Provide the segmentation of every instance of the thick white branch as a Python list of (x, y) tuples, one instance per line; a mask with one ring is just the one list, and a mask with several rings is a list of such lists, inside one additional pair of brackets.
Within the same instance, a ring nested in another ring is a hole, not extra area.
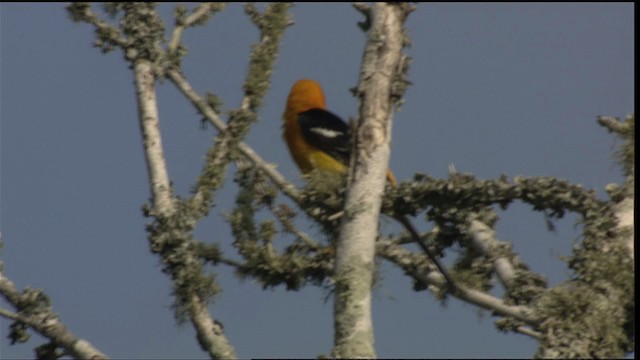
[[(486, 256), (492, 255), (492, 248), (498, 245), (499, 241), (495, 238), (495, 231), (484, 223), (474, 219), (469, 221), (468, 230), (471, 236), (472, 242), (472, 246), (479, 252)], [(493, 267), (499, 279), (504, 286), (507, 286), (515, 277), (516, 272), (509, 260), (503, 257), (497, 257), (493, 263)]]
[(141, 60), (136, 62), (134, 69), (135, 83), (141, 131), (145, 153), (145, 158), (147, 166), (153, 201), (155, 209), (167, 215), (172, 214), (174, 207), (169, 178), (165, 158), (163, 152), (162, 141), (159, 123), (159, 119), (155, 89), (155, 76), (153, 71), (152, 64), (148, 61)]
[(391, 86), (400, 64), (403, 42), (403, 21), (404, 15), (398, 6), (384, 3), (376, 3), (371, 10), (372, 26), (369, 33), (361, 67), (359, 90), (361, 98), (360, 111), (360, 121), (357, 133), (357, 147), (350, 186), (347, 192), (344, 215), (338, 241), (336, 259), (336, 281), (334, 311), (334, 342), (333, 357), (375, 357), (371, 311), (371, 287), (373, 279), (375, 247), (381, 203), (390, 153), (390, 138), (392, 113)]
[(202, 302), (200, 298), (194, 295), (192, 300), (191, 319), (197, 333), (197, 338), (201, 348), (208, 352), (209, 356), (214, 359), (233, 359), (237, 358), (233, 347), (224, 334), (223, 329), (220, 323), (213, 321), (205, 303)]

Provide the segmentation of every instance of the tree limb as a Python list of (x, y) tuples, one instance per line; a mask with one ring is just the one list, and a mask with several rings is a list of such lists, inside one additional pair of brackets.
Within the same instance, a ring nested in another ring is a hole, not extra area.
[(371, 287), (373, 279), (375, 248), (382, 196), (384, 191), (390, 153), (390, 147), (393, 99), (392, 84), (398, 76), (403, 45), (403, 21), (406, 15), (402, 6), (381, 3), (377, 3), (371, 9), (372, 25), (364, 52), (358, 89), (360, 100), (360, 118), (357, 134), (357, 148), (352, 159), (356, 163), (351, 168), (350, 183), (347, 192), (336, 254), (334, 317), (334, 347), (332, 353), (334, 357), (375, 357), (371, 311)]
[[(163, 154), (155, 89), (155, 78), (151, 63), (144, 60), (138, 60), (134, 66), (134, 71), (140, 122), (152, 194), (155, 211), (160, 218), (167, 218), (173, 216), (176, 212), (175, 200), (172, 196), (165, 158)], [(218, 324), (212, 320), (207, 308), (207, 300), (198, 294), (194, 293), (188, 296), (187, 304), (192, 322), (197, 333), (198, 340), (203, 350), (207, 352), (212, 358), (222, 359), (227, 358), (235, 358), (235, 352)], [(187, 267), (191, 264), (200, 264), (196, 254), (190, 251), (183, 251), (184, 262), (170, 269), (175, 282), (177, 269), (181, 267)], [(153, 234), (150, 241), (154, 241)]]
[(108, 356), (97, 349), (90, 343), (83, 339), (78, 338), (63, 324), (52, 310), (48, 302), (29, 296), (30, 292), (21, 293), (15, 286), (14, 283), (0, 272), (0, 294), (19, 311), (16, 315), (16, 320), (26, 324), (45, 337), (51, 340), (52, 343), (63, 348), (75, 358), (88, 359), (108, 359)]
[(604, 116), (599, 116), (597, 120), (599, 124), (603, 126), (621, 138), (624, 142), (616, 154), (618, 161), (623, 169), (623, 174), (626, 178), (622, 187), (615, 184), (609, 184), (606, 189), (609, 193), (614, 203), (613, 207), (613, 211), (617, 220), (617, 226), (623, 237), (629, 251), (630, 256), (634, 261), (634, 204), (635, 182), (635, 114), (630, 114), (622, 121), (616, 117)]
[[(435, 286), (442, 289), (446, 289), (447, 284), (443, 276), (437, 271), (429, 271), (424, 256), (415, 254), (388, 240), (383, 240), (378, 242), (377, 247), (378, 254), (386, 260), (400, 267), (408, 275), (418, 282), (424, 284)], [(505, 304), (502, 300), (493, 296), (480, 291), (465, 287), (461, 284), (457, 284), (459, 290), (455, 293), (451, 293), (451, 295), (485, 309), (490, 310), (500, 315), (514, 318), (522, 321), (532, 326), (536, 326), (540, 320), (532, 316), (533, 310), (525, 306), (513, 306)]]
[[(470, 219), (468, 226), (469, 232), (471, 234), (472, 246), (479, 252), (484, 255), (489, 257), (492, 252), (492, 249), (498, 245), (498, 241), (495, 236), (495, 231), (481, 221), (474, 219)], [(507, 287), (515, 277), (516, 273), (510, 261), (505, 257), (496, 257), (493, 261), (493, 266), (498, 278), (503, 285), (503, 286)]]
[[(223, 132), (227, 130), (227, 125), (203, 98), (198, 95), (196, 91), (192, 88), (186, 78), (178, 70), (171, 69), (166, 72), (169, 78), (185, 96), (198, 110), (212, 124), (220, 131)], [(301, 195), (298, 189), (270, 164), (257, 154), (250, 146), (243, 142), (237, 144), (238, 150), (252, 162), (257, 167), (262, 171), (287, 195), (298, 204), (302, 204)]]
[(180, 44), (180, 40), (183, 32), (186, 28), (205, 23), (213, 14), (221, 10), (225, 7), (224, 3), (207, 2), (209, 3), (198, 4), (189, 16), (185, 16), (182, 9), (184, 9), (181, 3), (176, 10), (176, 25), (173, 30), (171, 39), (167, 47), (168, 54), (175, 54)]

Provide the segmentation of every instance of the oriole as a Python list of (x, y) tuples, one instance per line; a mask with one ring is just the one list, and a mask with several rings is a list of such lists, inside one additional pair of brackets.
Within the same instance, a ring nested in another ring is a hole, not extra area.
[[(319, 84), (313, 80), (303, 79), (296, 82), (292, 88), (288, 97), (284, 116), (284, 135), (291, 154), (294, 160), (303, 173), (307, 173), (314, 169), (318, 169), (332, 173), (347, 173), (350, 157), (350, 134), (349, 127), (341, 118), (326, 110), (326, 106), (324, 94)], [(390, 169), (387, 173), (387, 178), (393, 186), (397, 186), (397, 182)]]
[[(350, 130), (348, 125), (340, 118), (327, 110), (323, 90), (315, 80), (303, 79), (297, 81), (293, 86), (288, 96), (286, 107), (283, 117), (284, 121), (283, 134), (291, 154), (298, 167), (304, 174), (316, 169), (332, 173), (347, 174), (350, 158)], [(407, 216), (398, 216), (397, 220), (407, 229), (415, 241), (444, 276), (452, 291), (456, 289), (455, 284), (446, 270), (420, 237)], [(392, 186), (397, 187), (397, 182), (392, 172), (388, 169), (387, 178)]]

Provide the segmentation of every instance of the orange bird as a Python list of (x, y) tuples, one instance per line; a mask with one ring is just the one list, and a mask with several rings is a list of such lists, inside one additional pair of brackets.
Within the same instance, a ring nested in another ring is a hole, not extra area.
[[(304, 174), (316, 169), (332, 173), (347, 174), (350, 160), (351, 142), (350, 128), (342, 119), (327, 110), (323, 90), (315, 80), (303, 79), (297, 81), (293, 86), (288, 97), (285, 111), (283, 115), (284, 123), (284, 136), (290, 152), (297, 165)], [(437, 267), (442, 274), (452, 290), (456, 289), (454, 282), (437, 257), (433, 254), (406, 215), (395, 218), (408, 230), (414, 240)], [(387, 179), (392, 186), (397, 187), (397, 182), (390, 169), (387, 173)]]
[[(319, 84), (313, 80), (304, 79), (296, 82), (292, 88), (288, 97), (286, 109), (284, 115), (284, 135), (291, 154), (294, 160), (303, 173), (307, 173), (314, 169), (318, 169), (332, 173), (347, 174), (350, 157), (350, 142), (351, 138), (349, 126), (343, 120), (326, 109), (325, 97)], [(397, 182), (392, 172), (388, 170), (387, 177), (390, 183), (395, 187)]]

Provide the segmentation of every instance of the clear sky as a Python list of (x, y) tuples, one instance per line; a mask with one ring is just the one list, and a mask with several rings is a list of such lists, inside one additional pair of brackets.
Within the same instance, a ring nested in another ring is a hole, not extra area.
[[(54, 310), (69, 329), (114, 358), (203, 358), (190, 325), (177, 326), (171, 316), (170, 281), (160, 271), (159, 261), (148, 249), (141, 207), (150, 197), (137, 117), (132, 74), (119, 52), (104, 55), (92, 47), (93, 28), (70, 22), (62, 4), (1, 4), (0, 9), (0, 149), (2, 258), (6, 275), (20, 287), (43, 288), (53, 301)], [(404, 106), (395, 116), (391, 164), (399, 179), (410, 179), (416, 171), (446, 178), (448, 164), (484, 179), (501, 175), (556, 176), (601, 191), (607, 183), (622, 181), (612, 156), (618, 142), (594, 121), (597, 115), (625, 116), (634, 110), (634, 3), (506, 4), (420, 4), (406, 24), (413, 41), (409, 88)], [(281, 116), (289, 87), (300, 77), (318, 79), (324, 87), (330, 109), (346, 118), (356, 114), (356, 104), (348, 89), (357, 83), (365, 35), (355, 26), (362, 16), (346, 4), (298, 4), (292, 11), (296, 24), (287, 30), (259, 122), (252, 130), (246, 142), (295, 183), (303, 183), (281, 140)], [(489, 314), (454, 299), (441, 306), (428, 292), (413, 293), (411, 281), (390, 265), (382, 265), (383, 278), (373, 297), (376, 350), (379, 357), (532, 357), (537, 344), (526, 336), (498, 333)], [(223, 326), (240, 357), (312, 357), (329, 353), (332, 345), (332, 301), (325, 301), (327, 290), (310, 287), (296, 293), (280, 289), (264, 291), (251, 281), (240, 282), (229, 269), (218, 268), (219, 281), (224, 290), (210, 310)], [(209, 25), (187, 31), (183, 38), (190, 51), (183, 63), (185, 75), (201, 94), (208, 89), (223, 97), (225, 110), (238, 107), (251, 44), (257, 41), (257, 33), (236, 3), (217, 15)], [(570, 275), (559, 256), (568, 255), (579, 234), (575, 215), (559, 221), (556, 233), (547, 232), (543, 216), (517, 203), (501, 214), (496, 236), (514, 243), (514, 248), (529, 265), (556, 285)], [(159, 87), (160, 117), (170, 175), (178, 194), (186, 195), (201, 168), (203, 155), (216, 132), (211, 127), (201, 132), (199, 115), (167, 81)], [(229, 181), (208, 218), (196, 229), (199, 240), (220, 242), (229, 252), (232, 239), (223, 215), (233, 209), (234, 185)], [(0, 325), (0, 358), (32, 358), (32, 348), (44, 342), (36, 335), (29, 343), (10, 346), (6, 338), (9, 322), (3, 319)], [(397, 231), (390, 220), (384, 220), (383, 231)], [(292, 237), (280, 236), (276, 243), (285, 245)], [(167, 19), (172, 7), (163, 4), (162, 12)], [(423, 231), (430, 225), (416, 220)]]

